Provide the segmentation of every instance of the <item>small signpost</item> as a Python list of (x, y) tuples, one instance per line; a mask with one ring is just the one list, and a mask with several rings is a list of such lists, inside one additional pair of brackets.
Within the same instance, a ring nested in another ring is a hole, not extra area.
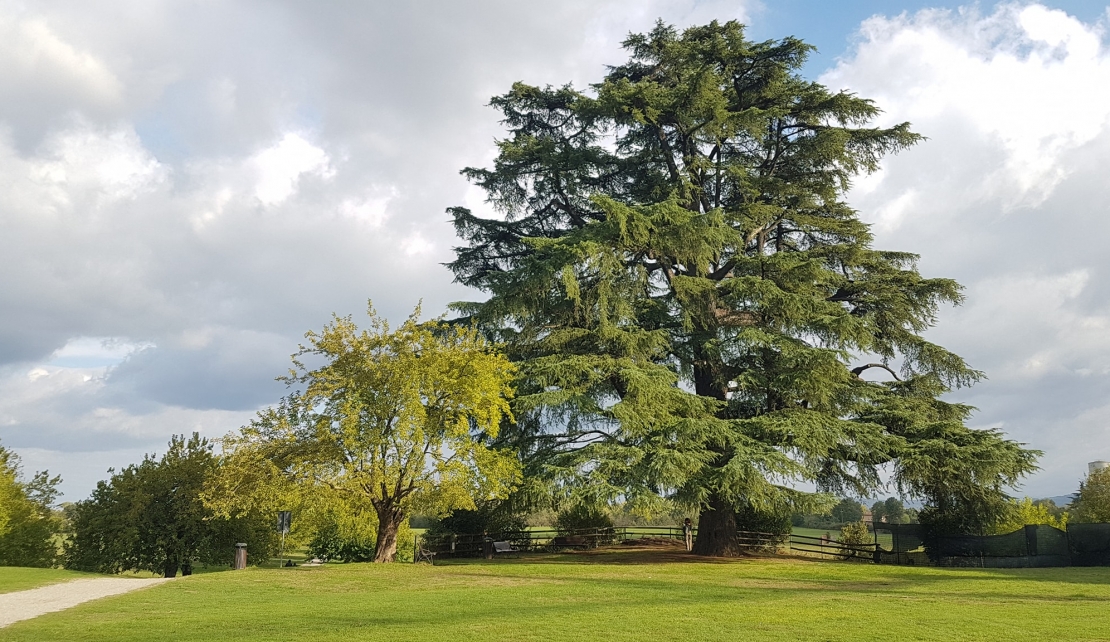
[(277, 530), (281, 533), (282, 539), (281, 544), (280, 563), (283, 568), (285, 564), (284, 553), (284, 546), (286, 534), (290, 531), (291, 523), (291, 511), (279, 511), (277, 519)]

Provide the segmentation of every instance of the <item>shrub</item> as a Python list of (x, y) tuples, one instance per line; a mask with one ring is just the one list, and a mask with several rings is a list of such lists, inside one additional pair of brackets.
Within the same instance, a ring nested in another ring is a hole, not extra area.
[[(374, 511), (364, 510), (345, 504), (334, 504), (328, 511), (315, 514), (311, 527), (312, 536), (307, 545), (309, 554), (324, 561), (343, 562), (365, 562), (374, 561), (377, 541), (377, 519)], [(412, 533), (406, 520), (398, 528), (397, 561), (411, 560)]]
[(872, 537), (870, 532), (867, 527), (866, 523), (861, 521), (845, 524), (840, 530), (839, 540), (841, 543), (855, 546), (866, 545), (872, 543)]
[(319, 528), (307, 547), (310, 555), (325, 561), (362, 562), (372, 561), (375, 553), (375, 542), (373, 538), (360, 534), (344, 533), (337, 523), (329, 523)]
[(784, 508), (780, 509), (774, 508), (759, 508), (750, 502), (743, 502), (736, 512), (737, 530), (782, 535), (788, 534), (792, 529), (792, 515), (790, 511)]
[(598, 507), (580, 503), (558, 512), (555, 525), (558, 532), (563, 533), (574, 531), (593, 529), (613, 529), (614, 525), (608, 513)]
[(439, 520), (430, 527), (426, 534), (429, 538), (448, 535), (479, 534), (484, 533), (504, 535), (508, 539), (514, 535), (526, 532), (527, 528), (525, 517), (513, 511), (510, 504), (504, 501), (490, 500), (476, 502), (476, 508), (472, 510), (457, 509), (447, 516)]
[(866, 523), (862, 521), (847, 523), (840, 529), (839, 540), (845, 546), (842, 550), (844, 559), (860, 558), (861, 553), (858, 548), (854, 549), (849, 547), (858, 547), (867, 545), (872, 543), (872, 537), (867, 527)]

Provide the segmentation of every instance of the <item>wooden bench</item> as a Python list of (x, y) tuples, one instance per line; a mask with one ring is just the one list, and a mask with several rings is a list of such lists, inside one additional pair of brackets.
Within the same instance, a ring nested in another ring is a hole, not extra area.
[(417, 550), (415, 557), (415, 562), (427, 561), (429, 563), (434, 566), (434, 559), (437, 553), (422, 547)]
[(501, 556), (503, 555), (516, 554), (519, 558), (520, 550), (513, 548), (509, 541), (494, 541), (493, 545), (495, 556)]

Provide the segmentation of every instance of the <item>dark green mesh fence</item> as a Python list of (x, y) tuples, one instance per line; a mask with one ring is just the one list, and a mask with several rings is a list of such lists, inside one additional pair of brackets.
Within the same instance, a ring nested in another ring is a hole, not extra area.
[(1068, 524), (1067, 533), (1072, 565), (1083, 566), (1110, 566), (1110, 524), (1100, 523), (1092, 524)]
[[(878, 562), (886, 564), (917, 565), (928, 565), (930, 561), (924, 551), (923, 546), (923, 541), (919, 524), (896, 524), (878, 523), (873, 525), (879, 547)], [(888, 543), (885, 537), (880, 537), (881, 533), (890, 533), (890, 539)]]
[(1071, 564), (1068, 546), (1068, 538), (1065, 532), (1046, 525), (1031, 525), (1007, 534), (988, 536), (950, 536), (938, 538), (934, 556), (939, 564), (949, 566), (1003, 567), (1030, 567), (1067, 566)]
[(874, 531), (879, 532), (886, 532), (891, 534), (891, 548), (885, 552), (901, 553), (919, 550), (923, 545), (920, 524), (895, 524), (879, 523), (874, 525)]
[[(884, 547), (880, 548), (879, 560), (883, 563), (906, 564), (922, 564), (931, 563), (946, 566), (1003, 567), (1042, 567), (1071, 565), (1075, 556), (1074, 545), (1069, 550), (1069, 535), (1072, 529), (1067, 532), (1045, 525), (1028, 526), (1008, 534), (985, 536), (947, 536), (938, 538), (931, 548), (929, 557), (925, 555), (923, 537), (920, 525), (875, 524), (876, 532), (890, 532), (891, 544), (889, 551)], [(1086, 526), (1105, 526), (1106, 530), (1091, 534), (1083, 540), (1089, 565), (1110, 564), (1110, 525), (1081, 525)]]

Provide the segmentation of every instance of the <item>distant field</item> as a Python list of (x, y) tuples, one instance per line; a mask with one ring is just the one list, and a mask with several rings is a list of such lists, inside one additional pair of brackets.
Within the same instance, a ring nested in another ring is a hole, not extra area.
[[(819, 538), (827, 533), (832, 539), (839, 539), (839, 529), (835, 528), (829, 529), (818, 529), (799, 527), (792, 527), (792, 533), (798, 535)], [(880, 532), (878, 535), (878, 542), (885, 550), (890, 550), (892, 545), (892, 535), (888, 532)]]
[(672, 550), (618, 549), (587, 553), (538, 555), (501, 561), (461, 560), (435, 565), (336, 564), (313, 568), (259, 569), (198, 575), (19, 623), (0, 631), (0, 640), (145, 641), (149, 639), (324, 642), (356, 640), (519, 640), (543, 642), (598, 640), (871, 640), (882, 636), (903, 640), (1110, 640), (1110, 568), (1077, 568), (994, 570), (903, 567), (776, 558), (705, 560)]
[(27, 568), (17, 567), (6, 567), (0, 566), (0, 594), (29, 589), (83, 577), (95, 577), (95, 575), (84, 573), (54, 569)]

